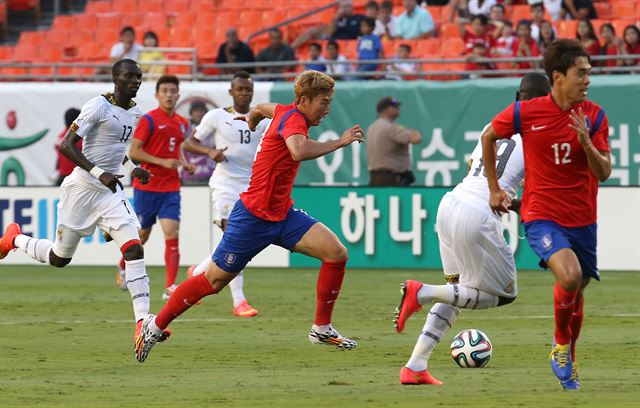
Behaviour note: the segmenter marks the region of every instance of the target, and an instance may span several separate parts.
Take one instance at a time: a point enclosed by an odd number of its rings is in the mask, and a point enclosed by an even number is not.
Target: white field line
[[[125,323],[129,324],[133,321],[122,319],[110,319],[108,320],[96,319],[94,320],[37,320],[15,321],[8,321],[0,320],[0,326],[21,325],[46,324],[70,325],[79,324],[120,324]],[[277,319],[269,318],[263,319],[259,317],[253,319],[231,318],[184,318],[176,320],[174,323],[187,323],[192,322],[205,323],[237,322],[237,323],[254,321],[267,322],[308,321],[310,319],[275,318]],[[473,316],[470,314],[462,314],[459,320],[491,320],[508,320],[531,319],[551,319],[555,316],[549,315],[534,315],[512,316]],[[623,314],[593,315],[588,315],[589,318],[598,317],[621,318],[635,318],[640,317],[640,313],[625,313]],[[365,320],[374,321],[391,321],[391,318],[371,318]],[[341,319],[343,321],[350,319]]]

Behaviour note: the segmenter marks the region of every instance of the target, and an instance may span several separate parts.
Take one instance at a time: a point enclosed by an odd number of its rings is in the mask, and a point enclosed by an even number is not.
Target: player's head
[[[516,91],[516,100],[527,100],[539,97],[546,96],[551,90],[551,86],[548,79],[545,74],[532,72],[527,74],[522,78],[518,91]]]
[[[76,108],[69,108],[65,113],[65,125],[68,129],[71,125],[79,115],[80,114],[80,110]]]
[[[155,96],[158,101],[161,108],[162,109],[167,112],[173,112],[179,98],[179,79],[174,75],[163,75],[156,81],[156,91]]]
[[[311,70],[304,72],[297,77],[294,84],[295,102],[296,107],[303,115],[310,126],[317,126],[321,121],[330,111],[330,106],[333,96],[335,82],[331,77],[318,71]]]
[[[589,55],[578,41],[570,39],[558,39],[551,44],[544,54],[543,63],[546,74],[549,79],[555,95],[556,93],[571,103],[575,103],[583,101],[586,97],[590,81],[590,75],[591,67]]]
[[[234,74],[230,84],[229,94],[233,100],[235,110],[240,113],[247,113],[253,97],[254,89],[254,83],[249,73],[245,71],[236,71]]]
[[[133,44],[133,43],[135,39],[135,30],[130,26],[126,26],[121,29],[120,34],[120,39],[123,43],[128,44]]]
[[[137,62],[131,59],[122,59],[115,63],[112,68],[112,77],[116,91],[131,98],[135,97],[140,86],[141,85],[142,73],[141,69]]]

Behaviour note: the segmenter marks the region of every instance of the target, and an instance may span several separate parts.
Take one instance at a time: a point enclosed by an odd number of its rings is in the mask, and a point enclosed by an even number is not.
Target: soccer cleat
[[[579,390],[580,388],[580,384],[578,372],[577,367],[577,363],[573,362],[572,370],[572,374],[568,380],[560,381],[560,383],[564,389],[571,390]]]
[[[322,344],[336,347],[341,350],[350,350],[358,346],[354,340],[348,339],[339,334],[336,330],[329,326],[328,330],[324,332],[317,331],[312,327],[308,337],[311,343],[315,345]]]
[[[136,328],[134,334],[134,341],[137,339],[141,332],[143,324],[143,319],[142,319],[136,322]],[[159,337],[158,342],[163,342],[167,340],[171,336],[172,332],[168,329],[164,329],[162,334]]]
[[[250,305],[248,303],[246,300],[242,300],[237,306],[233,308],[233,313],[235,316],[244,317],[252,317],[257,315],[258,311]]]
[[[572,366],[570,346],[569,344],[563,345],[555,344],[555,341],[552,350],[550,354],[550,362],[552,370],[555,376],[561,381],[569,380],[571,376],[573,371]]]
[[[12,223],[7,226],[4,234],[0,240],[0,259],[4,259],[8,254],[11,251],[15,249],[14,241],[16,237],[21,234],[20,226],[16,223]]]
[[[143,319],[142,324],[140,331],[135,339],[135,345],[134,352],[137,360],[142,363],[146,360],[151,349],[160,339],[163,335],[158,335],[154,333],[150,330],[149,326],[155,317],[153,314],[149,314]]]
[[[417,296],[419,290],[422,286],[422,283],[414,280],[408,280],[401,284],[401,290],[402,298],[400,303],[395,312],[394,325],[398,333],[402,332],[409,317],[422,309],[422,306],[418,303]]]
[[[118,286],[121,290],[125,291],[128,289],[127,286],[125,274],[125,270],[121,269],[118,267],[116,278],[116,282]]]
[[[401,384],[408,385],[430,384],[433,385],[442,385],[443,383],[431,375],[428,370],[420,371],[413,371],[407,367],[403,367],[400,372],[400,380]]]
[[[162,296],[162,300],[166,302],[167,301],[168,301],[171,296],[176,289],[177,287],[177,285],[173,284],[165,289]]]

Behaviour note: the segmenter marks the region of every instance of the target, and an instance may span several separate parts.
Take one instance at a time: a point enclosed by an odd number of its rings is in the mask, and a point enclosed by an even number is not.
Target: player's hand
[[[511,200],[507,193],[501,188],[500,190],[490,193],[490,199],[489,204],[492,210],[495,214],[500,215],[503,213],[508,213],[510,204],[511,204]]]
[[[356,124],[344,132],[339,140],[342,142],[342,147],[347,146],[356,141],[360,143],[364,141],[364,132],[360,125]]]
[[[142,185],[148,184],[150,177],[154,176],[149,171],[140,167],[137,167],[132,171],[131,176],[139,180]]]
[[[163,159],[160,164],[163,167],[169,169],[176,169],[182,165],[181,161],[176,159]]]
[[[234,120],[237,120],[246,122],[249,128],[252,132],[254,132],[261,119],[258,114],[254,114],[252,117],[251,112],[249,114],[243,115],[239,115],[235,117],[234,116]]]
[[[189,174],[192,175],[194,174],[196,170],[196,166],[193,165],[193,164],[186,162],[182,162],[183,169]]]
[[[117,186],[120,186],[121,190],[124,190],[123,186],[119,179],[125,176],[118,174],[114,174],[107,172],[105,172],[100,175],[99,181],[108,188],[114,193],[116,192]]]
[[[227,161],[226,157],[224,153],[228,148],[228,146],[221,149],[215,149],[213,148],[209,150],[209,152],[208,156],[213,160],[217,162]]]
[[[571,122],[568,126],[575,131],[576,131],[579,141],[583,147],[587,147],[591,142],[589,135],[589,128],[584,114],[582,108],[579,108],[577,113],[575,110],[571,110],[570,115]]]

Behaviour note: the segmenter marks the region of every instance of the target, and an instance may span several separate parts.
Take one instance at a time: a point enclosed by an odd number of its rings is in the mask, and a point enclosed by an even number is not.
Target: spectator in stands
[[[584,19],[579,21],[577,26],[576,33],[576,38],[586,50],[590,56],[600,55],[601,52],[601,48],[593,26],[589,20]],[[595,63],[594,63],[594,65],[600,65]]]
[[[541,2],[530,5],[531,25],[531,35],[536,42],[540,42],[540,28],[542,24],[545,20],[544,19],[545,7],[544,9],[544,3]],[[553,29],[555,34],[557,35],[554,27]]]
[[[609,23],[604,23],[600,29],[600,37],[604,40],[601,49],[601,55],[612,56],[617,56],[623,54],[624,43],[621,39],[617,37],[613,25]],[[611,67],[622,66],[624,62],[620,59],[603,60],[603,66]]]
[[[377,35],[381,37],[384,33],[384,27],[380,21],[378,20],[380,7],[375,0],[369,0],[365,5],[365,17],[373,18],[375,22],[375,28],[373,34]]]
[[[563,0],[529,0],[529,4],[541,3],[544,5],[544,9],[549,15],[553,21],[559,20],[561,17],[561,15]]]
[[[296,58],[293,48],[284,43],[281,30],[277,28],[274,28],[269,31],[269,38],[270,44],[258,53],[257,60],[259,62],[273,62],[294,61]],[[275,67],[258,67],[257,69],[258,73],[281,73],[287,70],[291,70],[293,66],[279,66]]]
[[[386,0],[381,3],[376,24],[376,29],[374,30],[374,34],[391,39],[398,36],[398,32],[397,17],[393,15],[393,4],[390,0]],[[382,30],[378,29],[381,25]]]
[[[151,75],[143,77],[147,80],[155,80],[165,72],[165,65],[146,65],[145,62],[154,61],[164,61],[164,55],[162,52],[155,50],[149,50],[149,48],[154,48],[159,47],[159,42],[157,34],[152,31],[147,31],[143,37],[143,41],[144,49],[140,53],[140,65],[143,72]]]
[[[403,4],[405,11],[398,17],[398,33],[397,37],[403,39],[424,38],[432,36],[434,31],[434,21],[429,11],[418,6],[416,0],[403,0]]]
[[[576,20],[587,19],[598,19],[597,13],[593,4],[591,0],[563,0],[562,6],[565,16],[569,16],[571,18]]]
[[[237,30],[231,26],[226,33],[226,42],[220,45],[216,62],[220,64],[223,63],[246,63],[255,61],[254,53],[247,44],[239,40]],[[226,74],[231,74],[241,69],[251,73],[255,72],[253,68],[243,67],[245,68],[223,68],[221,71]]]
[[[471,30],[466,30],[465,23],[469,21],[467,18],[458,18],[457,22],[458,26],[458,30],[465,44],[464,53],[467,54],[471,52],[475,44],[480,43],[484,43],[485,49],[489,49],[490,41],[488,31],[488,18],[482,14],[473,16],[470,22],[471,24]]]
[[[629,55],[640,54],[640,30],[635,26],[631,24],[625,27],[623,35],[624,45],[624,52]],[[640,59],[628,59],[623,61],[623,65],[628,66],[633,66],[640,65]]]
[[[411,58],[411,46],[408,44],[399,44],[397,50],[397,54],[391,58],[395,61],[388,66],[388,70],[392,72],[386,76],[387,79],[398,80],[403,80],[408,78],[400,73],[409,74],[415,74],[417,70],[416,63],[410,62],[405,61]]]
[[[210,177],[217,163],[206,155],[199,155],[184,151],[184,157],[187,162],[196,168],[192,175],[183,168],[180,176],[183,185],[207,185]],[[189,120],[191,129],[195,129],[200,123],[203,117],[208,111],[206,103],[200,100],[194,100],[191,104],[189,110]],[[206,145],[207,141],[201,142]],[[191,134],[190,130],[187,134]]]
[[[556,38],[556,33],[554,28],[551,23],[547,21],[543,21],[540,26],[538,46],[538,50],[542,55]]]
[[[472,16],[481,14],[489,17],[492,7],[499,2],[495,0],[451,0],[450,5],[450,9],[449,22],[452,22],[457,10],[459,18],[469,18]]]
[[[324,62],[327,60],[321,55],[322,49],[321,44],[313,42],[309,46],[309,52],[308,59],[310,62],[305,63],[305,70],[313,70],[321,72],[327,72],[327,66]]]
[[[112,46],[110,53],[111,63],[114,63],[119,60],[124,59],[131,59],[135,61],[139,61],[139,54],[143,47],[139,44],[135,44],[135,30],[129,26],[124,26],[120,32],[120,41]]]
[[[366,145],[368,165],[370,176],[369,186],[408,186],[416,180],[413,173],[409,145],[420,143],[422,139],[420,133],[416,130],[405,128],[393,122],[400,116],[400,102],[392,97],[388,96],[379,100],[376,107],[378,117],[368,128],[366,132]]]
[[[484,58],[488,58],[487,54],[488,50],[483,42],[479,42],[474,44],[472,49],[470,53],[465,57],[467,61],[465,65],[465,71],[492,70],[496,69],[496,65],[491,62],[481,62],[477,59]],[[469,74],[469,79],[475,79],[488,76],[487,74],[475,74],[471,73],[473,74]]]
[[[57,154],[56,170],[57,170],[55,185],[60,186],[66,177],[75,169],[76,165],[59,151],[60,145],[72,123],[73,123],[80,113],[80,110],[76,108],[69,108],[65,113],[64,117],[65,123],[65,128],[58,136],[55,147]],[[82,139],[77,142],[77,147],[82,150]]]
[[[500,31],[500,36],[492,42],[489,54],[493,57],[502,58],[511,57],[513,53],[512,48],[514,39],[513,32],[513,26],[511,21],[506,20],[502,22],[502,28]],[[497,65],[503,65],[501,63]]]
[[[360,14],[353,14],[353,5],[351,0],[344,0],[339,4],[337,14],[330,22],[326,33],[329,38],[334,39],[343,39],[348,40],[353,39],[357,39],[360,34],[360,24],[364,16]]]
[[[526,20],[522,20],[518,22],[516,33],[516,38],[513,43],[513,57],[535,57],[540,55],[537,46],[537,44],[531,36],[530,22]],[[539,64],[532,62],[514,62],[513,64],[514,68],[521,69],[530,69],[534,68]]]
[[[357,49],[359,61],[374,60],[383,58],[383,47],[379,36],[372,34],[375,27],[375,20],[372,18],[366,17],[362,19],[360,27],[361,35],[358,41]],[[358,65],[358,72],[371,72],[377,70],[378,64],[372,63],[362,63]],[[365,76],[364,79],[373,79],[369,76]]]
[[[347,60],[347,58],[339,53],[339,46],[337,42],[331,39],[327,44],[327,58],[326,56],[327,64],[327,69],[326,73],[337,79],[347,80],[352,78],[348,75],[353,72],[353,68],[351,64],[345,63],[339,63]]]

